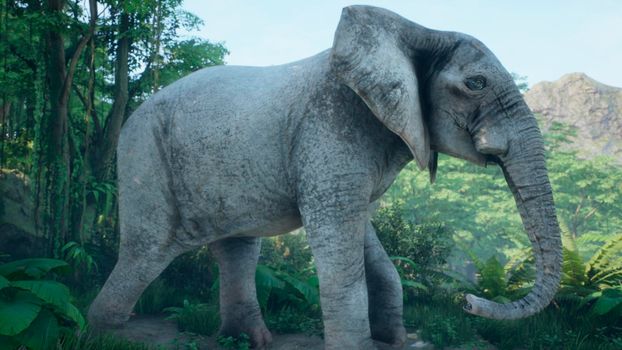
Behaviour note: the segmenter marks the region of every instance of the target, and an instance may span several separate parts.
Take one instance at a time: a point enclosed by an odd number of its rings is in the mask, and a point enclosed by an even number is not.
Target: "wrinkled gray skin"
[[[537,276],[533,290],[525,298],[503,305],[468,295],[465,309],[474,314],[497,319],[522,318],[537,312],[550,302],[560,279],[561,243],[543,151],[542,137],[534,119],[506,70],[481,42],[464,34],[429,30],[386,10],[361,5],[344,9],[332,49],[304,60],[285,65],[264,68],[227,66],[204,69],[184,78],[157,93],[134,113],[123,128],[118,149],[118,161],[121,239],[118,263],[88,312],[92,326],[103,328],[123,325],[144,288],[179,254],[208,243],[220,266],[221,335],[250,334],[253,345],[262,348],[271,338],[261,316],[255,293],[254,277],[261,237],[285,233],[304,225],[317,264],[327,349],[374,349],[372,338],[399,346],[406,340],[402,319],[402,293],[398,274],[380,244],[371,225],[368,206],[383,194],[403,167],[413,158],[422,169],[429,166],[432,178],[436,171],[436,152],[442,152],[480,164],[494,162],[501,165],[531,241],[537,265]]]

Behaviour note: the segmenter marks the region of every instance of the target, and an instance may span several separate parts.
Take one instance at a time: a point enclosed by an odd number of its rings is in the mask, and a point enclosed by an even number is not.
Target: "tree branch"
[[[89,111],[89,109],[93,120],[95,128],[95,131],[97,135],[101,135],[102,133],[101,125],[99,121],[96,109],[92,108],[91,107],[85,96],[84,96],[75,84],[72,84],[73,88],[73,89],[87,111]]]
[[[76,66],[82,51],[90,39],[95,33],[97,17],[98,16],[97,9],[97,0],[89,0],[90,17],[89,24],[89,28],[87,32],[81,39],[77,46],[75,51],[71,58],[69,68],[66,77],[64,81],[62,90],[61,95],[61,101],[67,101],[72,84],[73,78],[75,71]]]

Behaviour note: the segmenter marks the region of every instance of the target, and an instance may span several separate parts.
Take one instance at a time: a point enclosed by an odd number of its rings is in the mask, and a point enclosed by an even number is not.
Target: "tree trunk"
[[[48,210],[46,223],[48,236],[50,244],[50,253],[58,252],[61,243],[66,240],[67,234],[68,192],[70,176],[69,165],[69,153],[67,145],[67,118],[68,114],[67,105],[67,100],[64,96],[63,86],[66,78],[66,62],[64,42],[64,38],[61,32],[52,27],[46,32],[47,60],[47,75],[50,103],[50,112],[46,127],[47,141],[47,151],[45,155],[47,170],[46,187]],[[63,10],[65,4],[64,0],[48,0],[48,11],[53,15],[59,15]]]
[[[117,47],[115,77],[114,100],[113,105],[106,119],[103,138],[98,146],[96,155],[92,158],[95,162],[93,167],[95,170],[95,177],[100,181],[104,181],[112,179],[115,168],[114,164],[116,152],[116,148],[120,132],[124,119],[126,107],[128,100],[128,83],[129,79],[128,74],[128,61],[130,46],[130,39],[128,31],[129,27],[129,15],[123,9],[120,16]]]
[[[46,223],[51,253],[58,254],[61,246],[70,238],[69,225],[69,218],[71,174],[71,162],[68,144],[68,104],[73,78],[79,57],[84,48],[94,33],[96,27],[97,13],[97,4],[95,0],[89,0],[90,12],[89,30],[79,41],[69,63],[68,70],[65,54],[65,40],[61,31],[57,27],[51,26],[46,33],[47,61],[47,74],[50,102],[50,112],[46,127],[47,135],[47,151],[45,155],[47,168],[46,187],[48,210]],[[60,18],[65,6],[65,0],[48,0],[47,5],[50,15]]]

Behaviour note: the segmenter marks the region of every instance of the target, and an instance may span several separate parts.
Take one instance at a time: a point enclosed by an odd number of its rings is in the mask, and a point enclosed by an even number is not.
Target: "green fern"
[[[416,263],[411,259],[406,257],[398,256],[393,256],[389,258],[394,262],[399,275],[401,283],[403,288],[406,287],[411,288],[415,290],[421,290],[426,292],[429,290],[427,286],[409,277],[412,275],[407,273],[406,270],[409,269],[413,271],[417,271],[418,267]]]
[[[575,239],[566,233],[563,238],[564,252],[563,272],[560,289],[557,298],[578,300],[580,308],[589,308],[590,312],[599,316],[612,315],[622,316],[622,234],[612,237],[589,258],[587,262],[583,261]]]
[[[256,272],[256,286],[258,299],[261,309],[265,311],[268,309],[270,299],[277,300],[280,302],[274,304],[288,304],[296,306],[302,309],[310,309],[319,310],[319,289],[316,277],[313,276],[304,280],[293,274],[276,270],[266,265],[258,264]]]
[[[504,266],[494,255],[485,261],[480,260],[472,251],[463,245],[459,245],[463,251],[470,259],[478,270],[476,284],[459,277],[449,275],[453,280],[458,282],[462,287],[466,291],[480,295],[498,302],[504,303],[516,298],[524,296],[532,286],[535,274],[533,264],[533,257],[529,253],[529,249],[525,249],[511,257]]]
[[[604,283],[611,286],[618,284],[622,281],[622,234],[613,237],[598,250],[587,263],[586,270],[587,277],[589,278],[592,283]]]
[[[585,287],[588,281],[586,274],[587,269],[574,240],[570,235],[564,233],[563,240],[563,256],[562,277],[561,281],[562,289],[568,289],[568,294],[575,294],[579,296],[584,296],[591,291]]]
[[[478,282],[481,290],[484,296],[491,299],[498,299],[500,298],[505,299],[506,291],[506,284],[505,273],[503,265],[499,262],[495,256],[492,256],[485,262],[479,272]],[[502,301],[501,299],[496,301]]]
[[[505,273],[507,277],[507,290],[510,291],[513,296],[518,298],[526,295],[533,285],[535,278],[535,267],[534,269],[535,260],[529,247],[521,250],[516,254],[512,256],[505,266]]]

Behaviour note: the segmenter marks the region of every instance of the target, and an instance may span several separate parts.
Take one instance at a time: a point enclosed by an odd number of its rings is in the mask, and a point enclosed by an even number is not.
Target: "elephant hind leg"
[[[406,339],[406,331],[403,324],[403,293],[399,276],[394,266],[378,239],[375,230],[370,222],[366,226],[365,243],[365,269],[369,303],[369,313],[371,333],[373,339],[394,345],[399,348],[403,345]]]
[[[248,335],[254,348],[262,348],[272,341],[272,337],[263,320],[256,295],[255,276],[256,267],[260,251],[261,238],[246,237],[242,238],[228,238],[217,241],[208,246],[215,257],[219,266],[220,280],[220,303],[221,327],[218,335],[239,337],[242,332]]]
[[[162,272],[175,257],[195,247],[179,241],[180,223],[179,213],[174,201],[167,175],[166,166],[158,156],[147,152],[157,152],[157,147],[134,147],[130,149],[120,148],[119,157],[120,172],[118,177],[119,197],[120,241],[118,261],[102,289],[91,305],[88,314],[89,323],[96,328],[118,328],[126,322],[135,304],[146,287]]]
[[[159,276],[162,271],[167,267],[174,258],[186,250],[179,247],[161,247],[156,249],[143,251],[139,249],[130,249],[126,246],[121,246],[118,261],[102,289],[89,308],[88,315],[89,324],[95,329],[102,330],[122,327],[127,321],[136,303],[148,285]],[[144,233],[134,231],[125,233],[143,235]]]

